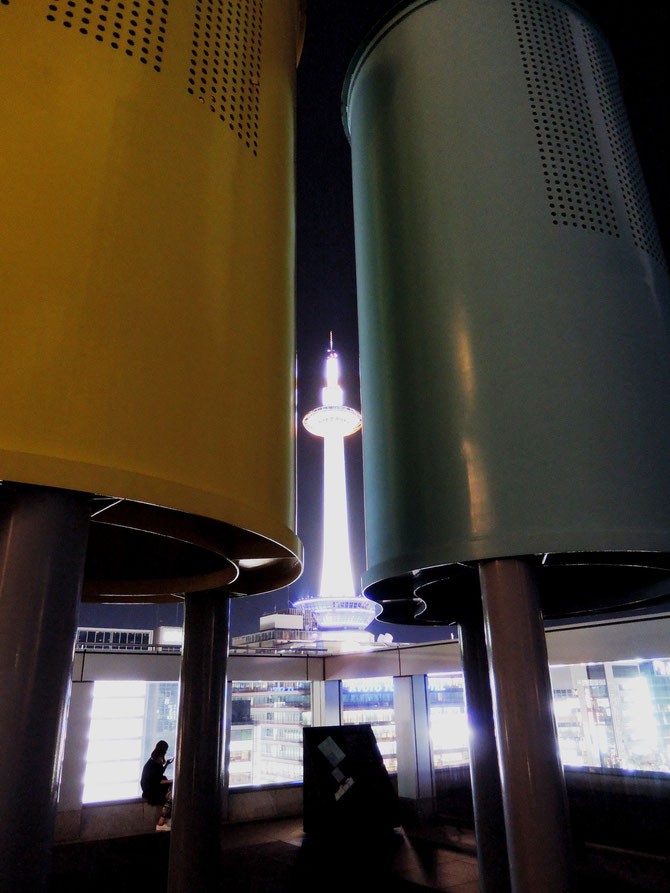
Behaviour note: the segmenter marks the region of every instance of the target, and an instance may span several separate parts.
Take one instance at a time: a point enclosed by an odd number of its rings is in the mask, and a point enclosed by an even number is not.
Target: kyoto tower
[[[354,586],[350,553],[346,485],[344,439],[361,429],[361,414],[354,409],[344,405],[344,394],[339,382],[339,360],[333,344],[331,332],[325,367],[325,386],[321,391],[321,405],[308,413],[302,421],[308,432],[324,439],[323,550],[321,578],[318,596],[299,600],[295,605],[314,618],[322,639],[370,642],[374,636],[363,631],[381,610],[380,606],[358,594]]]

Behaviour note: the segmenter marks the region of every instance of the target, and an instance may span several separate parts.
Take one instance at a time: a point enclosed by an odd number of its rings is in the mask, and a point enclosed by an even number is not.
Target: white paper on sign
[[[350,777],[346,779],[346,780],[335,793],[335,800],[337,801],[354,785],[354,780]]]
[[[332,766],[337,766],[345,758],[345,754],[332,738],[329,736],[318,745],[318,748],[323,754]]]

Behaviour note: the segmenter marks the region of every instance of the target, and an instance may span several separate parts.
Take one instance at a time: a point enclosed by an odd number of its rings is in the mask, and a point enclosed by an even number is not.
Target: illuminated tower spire
[[[321,391],[321,405],[306,415],[302,423],[310,433],[323,438],[324,442],[323,560],[318,598],[303,599],[295,605],[305,608],[313,614],[320,629],[364,629],[379,612],[379,606],[357,594],[354,586],[350,554],[346,486],[344,439],[361,428],[361,414],[354,409],[344,405],[344,396],[339,379],[339,361],[337,352],[333,348],[332,331],[325,366],[325,385]]]

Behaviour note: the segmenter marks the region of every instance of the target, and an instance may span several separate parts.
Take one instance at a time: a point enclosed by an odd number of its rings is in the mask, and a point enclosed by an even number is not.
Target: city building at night
[[[471,739],[458,641],[451,639],[444,642],[394,646],[350,655],[265,651],[231,653],[229,660],[231,682],[227,715],[227,781],[231,794],[230,819],[240,818],[236,806],[254,791],[266,793],[265,807],[278,798],[298,805],[302,775],[302,733],[305,726],[371,723],[387,769],[396,775],[402,797],[412,799],[411,779],[417,765],[422,766],[437,806],[447,810],[454,795],[454,780],[467,776]],[[670,663],[667,652],[670,617],[657,615],[644,621],[590,622],[577,629],[559,627],[547,631],[554,713],[569,795],[576,797],[583,785],[596,792],[612,789],[633,807],[638,797],[651,796],[649,810],[670,784]],[[98,629],[89,641],[80,641],[76,650],[59,801],[58,839],[108,834],[113,814],[104,807],[116,805],[119,816],[140,808],[138,781],[142,765],[157,739],[169,741],[170,755],[176,754],[180,653],[166,629],[136,631],[151,643],[120,642],[124,630]]]
[[[305,617],[303,611],[297,608],[287,608],[280,611],[275,610],[260,617],[258,631],[232,637],[231,646],[233,652],[262,650],[269,653],[298,652],[311,652],[323,650],[324,645],[318,641],[314,630],[305,626]]]

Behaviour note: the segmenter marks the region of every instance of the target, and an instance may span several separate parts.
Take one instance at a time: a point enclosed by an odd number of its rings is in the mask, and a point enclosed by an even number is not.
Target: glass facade
[[[670,773],[670,658],[554,666],[550,669],[561,758],[565,766]],[[171,756],[175,753],[178,700],[178,682],[102,681],[94,682],[83,799],[86,804],[140,797],[139,779],[143,765],[159,738],[168,741]],[[302,729],[311,723],[311,683],[303,681],[241,681],[232,683],[231,734],[229,744],[229,775],[231,787],[302,781]],[[466,766],[469,758],[469,739],[462,673],[447,672],[427,675],[430,737],[434,769]],[[397,772],[395,719],[392,676],[341,680],[342,723],[370,723],[388,771]]]
[[[139,782],[142,768],[158,740],[162,739],[168,742],[170,755],[174,756],[178,702],[178,682],[96,681],[94,686],[84,784],[83,803],[104,802],[141,797]]]
[[[77,650],[147,651],[153,642],[153,630],[123,630],[79,627],[77,633],[76,646]]]
[[[563,764],[567,766],[662,772],[670,773],[670,659],[658,659],[555,666],[550,668],[559,745]],[[468,734],[462,673],[428,674],[427,680],[430,710],[430,729],[434,768],[466,764],[468,760]]]
[[[670,659],[660,659],[552,667],[552,681],[561,755],[564,765],[664,772],[670,772]]]
[[[434,769],[467,764],[469,760],[469,736],[464,691],[463,674],[459,672],[430,674],[426,677],[429,711],[429,724],[433,763]]]
[[[393,676],[342,680],[341,684],[342,702],[342,724],[370,723],[386,767],[389,772],[397,772],[396,743],[396,733],[393,691]]]
[[[311,724],[311,683],[302,681],[232,682],[232,706],[230,744],[229,787],[303,781],[302,747],[302,728]]]

